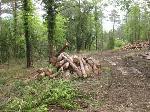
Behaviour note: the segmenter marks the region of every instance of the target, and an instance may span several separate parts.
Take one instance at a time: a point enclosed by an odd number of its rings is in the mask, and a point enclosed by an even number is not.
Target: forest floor
[[[109,51],[98,53],[88,53],[85,55],[90,56],[91,56],[100,61],[100,62],[102,66],[102,72],[100,76],[97,76],[85,79],[73,80],[74,87],[78,89],[84,94],[85,94],[90,97],[84,101],[80,101],[81,109],[77,111],[80,112],[132,112],[150,112],[150,60],[143,59],[138,55],[147,51],[144,50],[132,50],[128,51]],[[13,75],[9,76],[8,81],[9,82],[3,81],[3,80],[5,76],[1,76],[0,83],[0,85],[5,85],[6,87],[1,88],[0,92],[3,93],[3,94],[0,94],[0,100],[3,100],[3,97],[4,92],[10,92],[9,89],[9,85],[6,83],[10,82],[9,83],[13,82],[12,77],[16,80],[21,71],[23,75],[24,74],[28,75],[30,71],[29,69],[28,73],[26,69],[23,70],[18,71],[20,70],[14,68],[14,77]],[[55,107],[50,107],[50,112],[69,112]],[[7,75],[9,71],[12,75],[12,71],[8,70],[6,75]],[[3,71],[3,67],[1,67],[0,71]],[[68,111],[71,112],[75,112],[73,111]]]

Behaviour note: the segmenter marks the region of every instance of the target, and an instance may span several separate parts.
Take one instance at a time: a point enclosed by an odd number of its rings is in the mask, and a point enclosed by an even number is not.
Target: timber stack
[[[138,41],[136,42],[135,42],[132,44],[130,43],[123,47],[122,49],[125,50],[131,50],[138,49],[139,50],[144,48],[148,48],[149,46],[149,42],[147,41],[144,42]]]
[[[65,78],[72,77],[72,75],[76,75],[78,77],[85,78],[93,76],[98,75],[100,74],[101,66],[99,62],[93,58],[92,57],[80,56],[74,55],[70,55],[65,52],[64,53],[64,49],[69,45],[67,44],[65,44],[63,48],[54,56],[50,59],[50,64],[53,65],[54,68],[58,70],[54,72],[54,70],[47,68],[42,68],[37,70],[34,74],[36,74],[35,77],[35,78],[39,76],[47,76],[51,78],[55,78],[56,77],[61,76]]]

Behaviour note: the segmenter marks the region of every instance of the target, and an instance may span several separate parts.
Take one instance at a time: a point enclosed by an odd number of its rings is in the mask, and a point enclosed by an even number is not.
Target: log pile
[[[123,47],[122,49],[125,50],[129,50],[138,49],[139,50],[144,48],[148,48],[149,44],[149,42],[147,41],[143,42],[137,41],[138,42],[134,42],[133,44],[130,43]]]
[[[71,75],[76,75],[78,77],[85,78],[95,75],[99,75],[100,73],[101,66],[99,62],[94,59],[95,58],[89,57],[90,58],[74,55],[71,56],[64,52],[62,53],[60,53],[60,55],[52,57],[50,61],[51,61],[51,65],[52,65],[58,70],[54,72],[53,71],[53,70],[46,68],[42,68],[37,70],[35,74],[36,74],[34,79],[38,77],[45,76],[47,76],[51,78],[56,78],[54,77],[60,76],[66,78],[71,77]]]
[[[51,78],[54,78],[58,76],[62,75],[62,78],[64,75],[64,78],[69,77],[72,75],[76,75],[78,77],[82,77],[84,78],[89,77],[93,75],[99,75],[100,73],[101,66],[100,63],[93,58],[91,57],[85,57],[74,55],[70,56],[70,55],[64,52],[64,51],[68,46],[69,48],[69,44],[66,42],[62,49],[60,51],[59,50],[57,54],[50,58],[50,62],[49,63],[58,71],[47,68],[43,68],[39,69],[33,73],[32,72],[33,79],[34,79],[38,78],[36,77],[47,76]]]
[[[97,62],[94,58],[80,57],[75,55],[71,56],[64,52],[62,53],[57,57],[53,57],[51,61],[51,64],[55,67],[56,67],[58,71],[60,71],[64,74],[77,74],[79,78],[80,77],[84,77],[85,78],[93,74],[95,75],[99,75],[100,74],[100,70],[101,66],[98,61]]]

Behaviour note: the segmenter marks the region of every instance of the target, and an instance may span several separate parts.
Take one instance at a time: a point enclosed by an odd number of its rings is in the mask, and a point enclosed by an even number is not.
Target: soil
[[[89,97],[89,99],[85,101],[84,105],[89,105],[77,111],[88,112],[150,112],[150,60],[142,59],[139,55],[146,52],[145,50],[132,50],[130,51],[114,51],[116,52],[111,51],[100,53],[89,54],[88,56],[91,56],[95,58],[101,62],[102,66],[102,72],[100,76],[89,78],[85,80],[79,80],[74,82],[76,86],[75,87],[77,88]]]

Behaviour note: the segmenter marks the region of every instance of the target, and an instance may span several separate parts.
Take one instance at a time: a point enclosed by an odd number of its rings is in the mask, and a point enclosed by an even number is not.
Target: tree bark
[[[23,2],[24,16],[23,14],[24,20],[24,30],[25,34],[26,48],[26,52],[27,64],[27,68],[31,67],[32,65],[31,50],[30,36],[29,29],[29,22],[28,15],[29,7],[28,0],[24,0]]]
[[[17,1],[15,0],[13,0],[13,13],[14,21],[13,19],[14,26],[13,24],[14,30],[13,28],[14,32],[14,55],[16,59],[17,57],[18,47],[16,42],[17,40]]]
[[[81,38],[80,40],[81,36],[81,1],[80,0],[78,1],[79,3],[79,10],[78,14],[79,12],[78,22],[76,36],[76,47],[78,53],[81,49]]]
[[[46,0],[44,1],[46,6],[47,11],[47,15],[48,27],[47,25],[48,29],[48,49],[49,61],[49,63],[54,54],[54,40],[55,26],[55,20],[56,16],[55,13],[56,15],[55,8],[55,4],[54,6],[55,2],[54,0]]]
[[[97,20],[98,20],[97,13],[97,6],[95,6],[95,32],[96,44],[96,50],[98,50],[98,33]]]
[[[2,6],[1,8],[2,3],[1,0],[0,1],[0,31],[1,33],[2,21],[1,17],[2,13]]]

